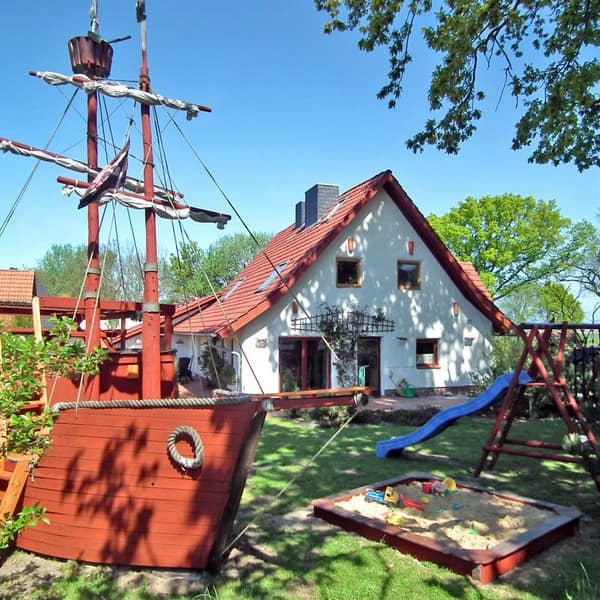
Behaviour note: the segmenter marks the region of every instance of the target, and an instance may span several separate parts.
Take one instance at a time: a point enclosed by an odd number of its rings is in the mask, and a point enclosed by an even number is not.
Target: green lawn
[[[413,427],[394,425],[352,425],[339,435],[307,469],[303,468],[336,431],[321,429],[310,424],[276,416],[268,418],[257,452],[255,464],[245,492],[238,521],[239,528],[250,524],[221,574],[206,581],[206,593],[194,596],[168,596],[225,599],[255,598],[366,599],[544,599],[584,599],[600,598],[600,569],[596,568],[600,545],[600,496],[590,476],[579,466],[502,455],[495,470],[474,481],[480,485],[579,508],[584,514],[580,535],[551,548],[486,587],[431,564],[422,563],[385,546],[348,533],[307,516],[312,500],[414,471],[426,471],[469,482],[493,421],[467,417],[434,438],[405,452],[401,459],[382,460],[375,457],[375,442],[412,431]],[[40,590],[40,597],[117,598],[124,595],[105,579],[95,583],[74,572],[66,576],[50,590]],[[511,433],[515,438],[560,441],[565,430],[561,421],[546,420],[516,423]],[[128,591],[128,598],[155,598],[143,588]],[[272,505],[271,501],[294,477],[298,477]],[[92,583],[102,589],[100,597],[90,590]]]

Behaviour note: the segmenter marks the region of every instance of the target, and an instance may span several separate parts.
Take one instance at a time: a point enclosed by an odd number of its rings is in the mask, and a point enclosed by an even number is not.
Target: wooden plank
[[[62,422],[53,434],[53,445],[65,445],[71,447],[89,448],[91,442],[98,446],[98,441],[115,440],[120,440],[133,444],[146,446],[150,444],[165,444],[169,436],[176,427],[185,424],[195,429],[200,436],[204,438],[209,437],[215,440],[222,439],[224,444],[234,442],[238,445],[239,431],[233,429],[229,430],[212,431],[200,426],[193,421],[181,422],[158,431],[150,428],[142,421],[129,423],[135,432],[130,435],[120,427],[104,427],[97,425],[78,427],[70,426],[68,430]]]
[[[115,466],[121,465],[128,461],[127,476],[142,481],[153,481],[156,477],[180,480],[183,471],[175,466],[168,457],[166,443],[157,451],[152,449],[144,450],[145,461],[136,461],[134,455],[123,453],[115,462]],[[235,465],[235,456],[219,452],[220,447],[209,446],[209,449],[205,447],[203,468],[204,472],[213,470],[218,471],[223,470],[231,472]],[[76,467],[79,474],[85,473],[90,477],[98,476],[102,467],[99,455],[88,451],[77,459]],[[45,456],[43,469],[57,469],[57,478],[64,478],[67,465],[68,457],[53,454]],[[182,455],[191,457],[191,453],[182,445],[182,449],[178,449]],[[227,451],[231,452],[231,448],[227,445]],[[41,469],[35,473],[41,475]],[[150,464],[153,471],[148,470]]]
[[[21,497],[29,472],[29,460],[22,460],[17,462],[0,505],[0,514],[3,519],[5,514],[12,516]]]
[[[204,536],[182,543],[182,537],[167,539],[156,537],[150,538],[138,535],[129,537],[120,536],[93,538],[86,538],[86,543],[78,546],[74,558],[73,535],[57,536],[48,536],[47,526],[39,525],[28,529],[19,536],[18,543],[19,549],[64,559],[73,559],[85,562],[118,565],[126,564],[135,567],[171,568],[175,565],[179,569],[203,569],[206,564],[209,547],[207,542],[212,542],[212,536]]]
[[[110,537],[117,533],[126,533],[130,535],[155,535],[170,539],[174,543],[183,536],[187,537],[202,536],[216,529],[219,519],[219,514],[204,514],[197,518],[180,518],[176,521],[173,517],[168,523],[162,519],[169,516],[176,517],[173,513],[153,513],[150,519],[146,518],[146,511],[128,511],[126,516],[116,518],[112,515],[91,515],[87,514],[76,517],[69,514],[48,512],[44,515],[50,522],[47,533],[52,536],[69,535],[76,539],[81,532],[81,527],[85,527],[86,537]]]
[[[36,342],[41,342],[43,338],[39,297],[35,296],[32,299],[32,312],[34,336]],[[41,380],[42,388],[40,396],[40,400],[44,403],[44,407],[48,405],[47,385],[46,371],[42,367],[41,374]]]
[[[110,491],[113,506],[123,499],[154,501],[158,506],[161,502],[167,505],[174,505],[178,503],[193,502],[199,504],[207,503],[211,505],[208,510],[212,510],[212,505],[217,504],[222,500],[222,496],[228,492],[228,482],[220,482],[208,481],[205,485],[210,486],[210,490],[204,490],[202,486],[197,485],[193,488],[184,489],[174,489],[169,486],[149,486],[145,488],[121,487]],[[63,503],[78,506],[80,510],[84,510],[86,506],[99,503],[101,499],[106,499],[108,491],[103,486],[93,490],[77,491],[76,490],[66,493],[62,486],[53,480],[42,481],[37,476],[33,485],[28,485],[28,500],[39,501],[42,505],[44,501],[50,506],[59,506]],[[186,504],[179,504],[177,511],[193,510],[195,506]]]

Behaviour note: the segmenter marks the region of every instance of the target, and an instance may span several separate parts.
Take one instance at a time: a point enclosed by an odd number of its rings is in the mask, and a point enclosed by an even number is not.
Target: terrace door
[[[330,387],[330,379],[329,368],[330,352],[321,338],[295,337],[281,337],[279,341],[279,370],[280,392],[291,391],[321,389]]]
[[[358,341],[357,347],[358,383],[371,388],[374,394],[378,395],[380,392],[380,337],[361,337]]]

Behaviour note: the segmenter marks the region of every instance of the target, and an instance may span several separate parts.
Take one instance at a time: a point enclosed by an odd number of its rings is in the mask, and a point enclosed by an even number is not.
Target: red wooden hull
[[[18,548],[44,555],[87,562],[131,566],[219,570],[224,548],[229,537],[265,414],[258,402],[207,408],[178,408],[72,409],[61,412],[54,425],[52,446],[41,459],[25,489],[24,505],[37,503],[47,509],[46,515],[51,522],[24,530],[17,543]],[[184,472],[167,454],[167,440],[172,431],[180,425],[190,426],[198,432],[204,445],[204,461],[201,469]],[[180,441],[176,447],[183,456],[193,454],[186,441]]]

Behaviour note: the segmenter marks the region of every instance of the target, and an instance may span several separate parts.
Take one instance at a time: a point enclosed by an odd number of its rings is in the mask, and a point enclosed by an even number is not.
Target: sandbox
[[[431,562],[486,583],[509,571],[537,553],[560,541],[577,533],[582,514],[576,509],[456,482],[454,490],[439,494],[423,493],[423,484],[431,484],[443,480],[428,473],[412,473],[400,478],[388,480],[312,502],[315,516],[371,540],[381,542],[418,559]],[[387,488],[391,488],[403,499],[397,507],[368,500],[382,495]]]

